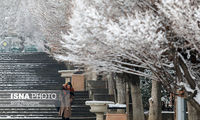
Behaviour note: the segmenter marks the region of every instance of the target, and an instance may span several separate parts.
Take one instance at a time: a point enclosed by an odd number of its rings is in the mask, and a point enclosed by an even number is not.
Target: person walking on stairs
[[[62,89],[63,89],[61,94],[60,97],[60,106],[59,115],[63,117],[61,118],[64,120],[71,120],[69,119],[71,116],[71,105],[73,101],[74,97],[74,90],[72,86],[71,82],[66,83],[68,84],[64,84]]]

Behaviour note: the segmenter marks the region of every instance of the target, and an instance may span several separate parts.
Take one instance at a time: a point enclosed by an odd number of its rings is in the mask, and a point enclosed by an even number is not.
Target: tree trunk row
[[[128,75],[124,76],[119,75],[121,76],[116,77],[115,81],[117,96],[117,102],[121,104],[126,104],[127,102],[128,109],[129,111],[129,100],[126,99],[129,99],[129,90],[128,92],[127,88],[128,85],[130,87],[130,93],[132,101],[132,111],[133,113],[132,120],[145,120],[144,116],[144,112],[142,100],[142,95],[140,89],[140,81],[139,76],[133,75]],[[152,84],[151,99],[149,100],[150,106],[149,111],[149,115],[148,120],[162,120],[162,114],[161,95],[161,83],[158,81],[152,80]],[[188,120],[200,120],[200,112],[196,110],[195,109],[189,102],[187,102],[188,114]],[[114,84],[112,80],[110,84]],[[117,112],[125,112],[120,110]],[[113,95],[113,91],[111,90],[110,91]],[[126,82],[127,84],[127,85],[126,87]],[[110,87],[114,88],[111,86],[110,86]],[[127,112],[129,112],[128,110]]]

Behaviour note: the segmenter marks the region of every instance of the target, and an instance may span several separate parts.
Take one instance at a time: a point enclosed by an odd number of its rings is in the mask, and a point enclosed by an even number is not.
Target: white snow
[[[184,86],[186,90],[186,91],[191,92],[192,92],[193,94],[194,90],[190,88],[189,84],[182,82],[179,83],[180,86]]]
[[[194,91],[197,90],[197,94],[194,98],[196,102],[197,101],[200,105],[200,90],[197,86],[195,90],[194,90],[190,88],[189,84],[187,84],[182,82],[178,85],[181,85],[185,87],[186,91],[194,93]]]
[[[172,114],[175,112],[173,111],[162,111],[162,113],[167,114],[171,113]],[[144,114],[149,114],[149,111],[145,111]]]
[[[149,101],[153,102],[153,98],[151,98],[153,97],[149,98]]]
[[[179,53],[178,54],[181,58],[186,66],[188,66],[187,63],[183,56]],[[193,80],[195,80],[196,79],[194,75],[192,74],[190,69],[188,69],[189,73]],[[181,72],[183,72],[183,76],[184,74],[184,73],[182,69],[181,68],[180,66]],[[188,68],[190,67],[186,67]]]
[[[187,55],[187,59],[190,59],[191,55],[190,54],[190,50],[186,50]]]
[[[197,94],[194,98],[200,105],[200,90],[197,86],[196,88],[197,90]]]
[[[86,101],[85,104],[88,105],[97,105],[110,104],[114,104],[114,102],[110,101]]]
[[[108,104],[108,107],[111,108],[126,108],[126,104],[122,104],[116,103],[118,104]]]

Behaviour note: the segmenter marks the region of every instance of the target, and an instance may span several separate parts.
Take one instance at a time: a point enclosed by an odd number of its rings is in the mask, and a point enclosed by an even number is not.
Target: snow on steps
[[[62,84],[64,83],[64,79],[60,77],[60,75],[57,71],[62,69],[66,69],[63,64],[58,64],[54,59],[50,57],[45,53],[0,53],[0,90],[56,90],[61,89]],[[0,107],[0,120],[61,120],[61,117],[58,116],[58,112],[56,108],[49,106],[50,107],[36,108],[38,107],[30,108],[12,108]],[[72,107],[72,115],[71,120],[94,120],[96,119],[94,114],[89,112],[89,107],[84,104],[86,100],[89,100],[88,92],[75,92],[75,96],[74,104]],[[2,98],[0,102],[6,102],[5,95],[1,95]]]

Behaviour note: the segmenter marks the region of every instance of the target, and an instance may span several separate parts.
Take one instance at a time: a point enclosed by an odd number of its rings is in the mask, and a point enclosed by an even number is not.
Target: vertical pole
[[[185,102],[184,98],[183,98],[179,96],[177,96],[177,98],[176,111],[177,115],[176,118],[177,116],[176,120],[186,120],[186,109]]]
[[[177,120],[177,96],[174,96],[174,108],[173,106],[174,114],[174,120]]]
[[[114,94],[114,99],[116,103],[117,101],[117,96],[116,83],[116,78],[117,80],[116,76],[117,78],[116,74],[111,75],[113,76],[113,80],[112,78],[113,82],[114,86],[113,84]]]
[[[127,120],[129,120],[129,112],[130,114],[129,109],[129,86],[127,80],[126,82],[126,110],[127,116]]]

